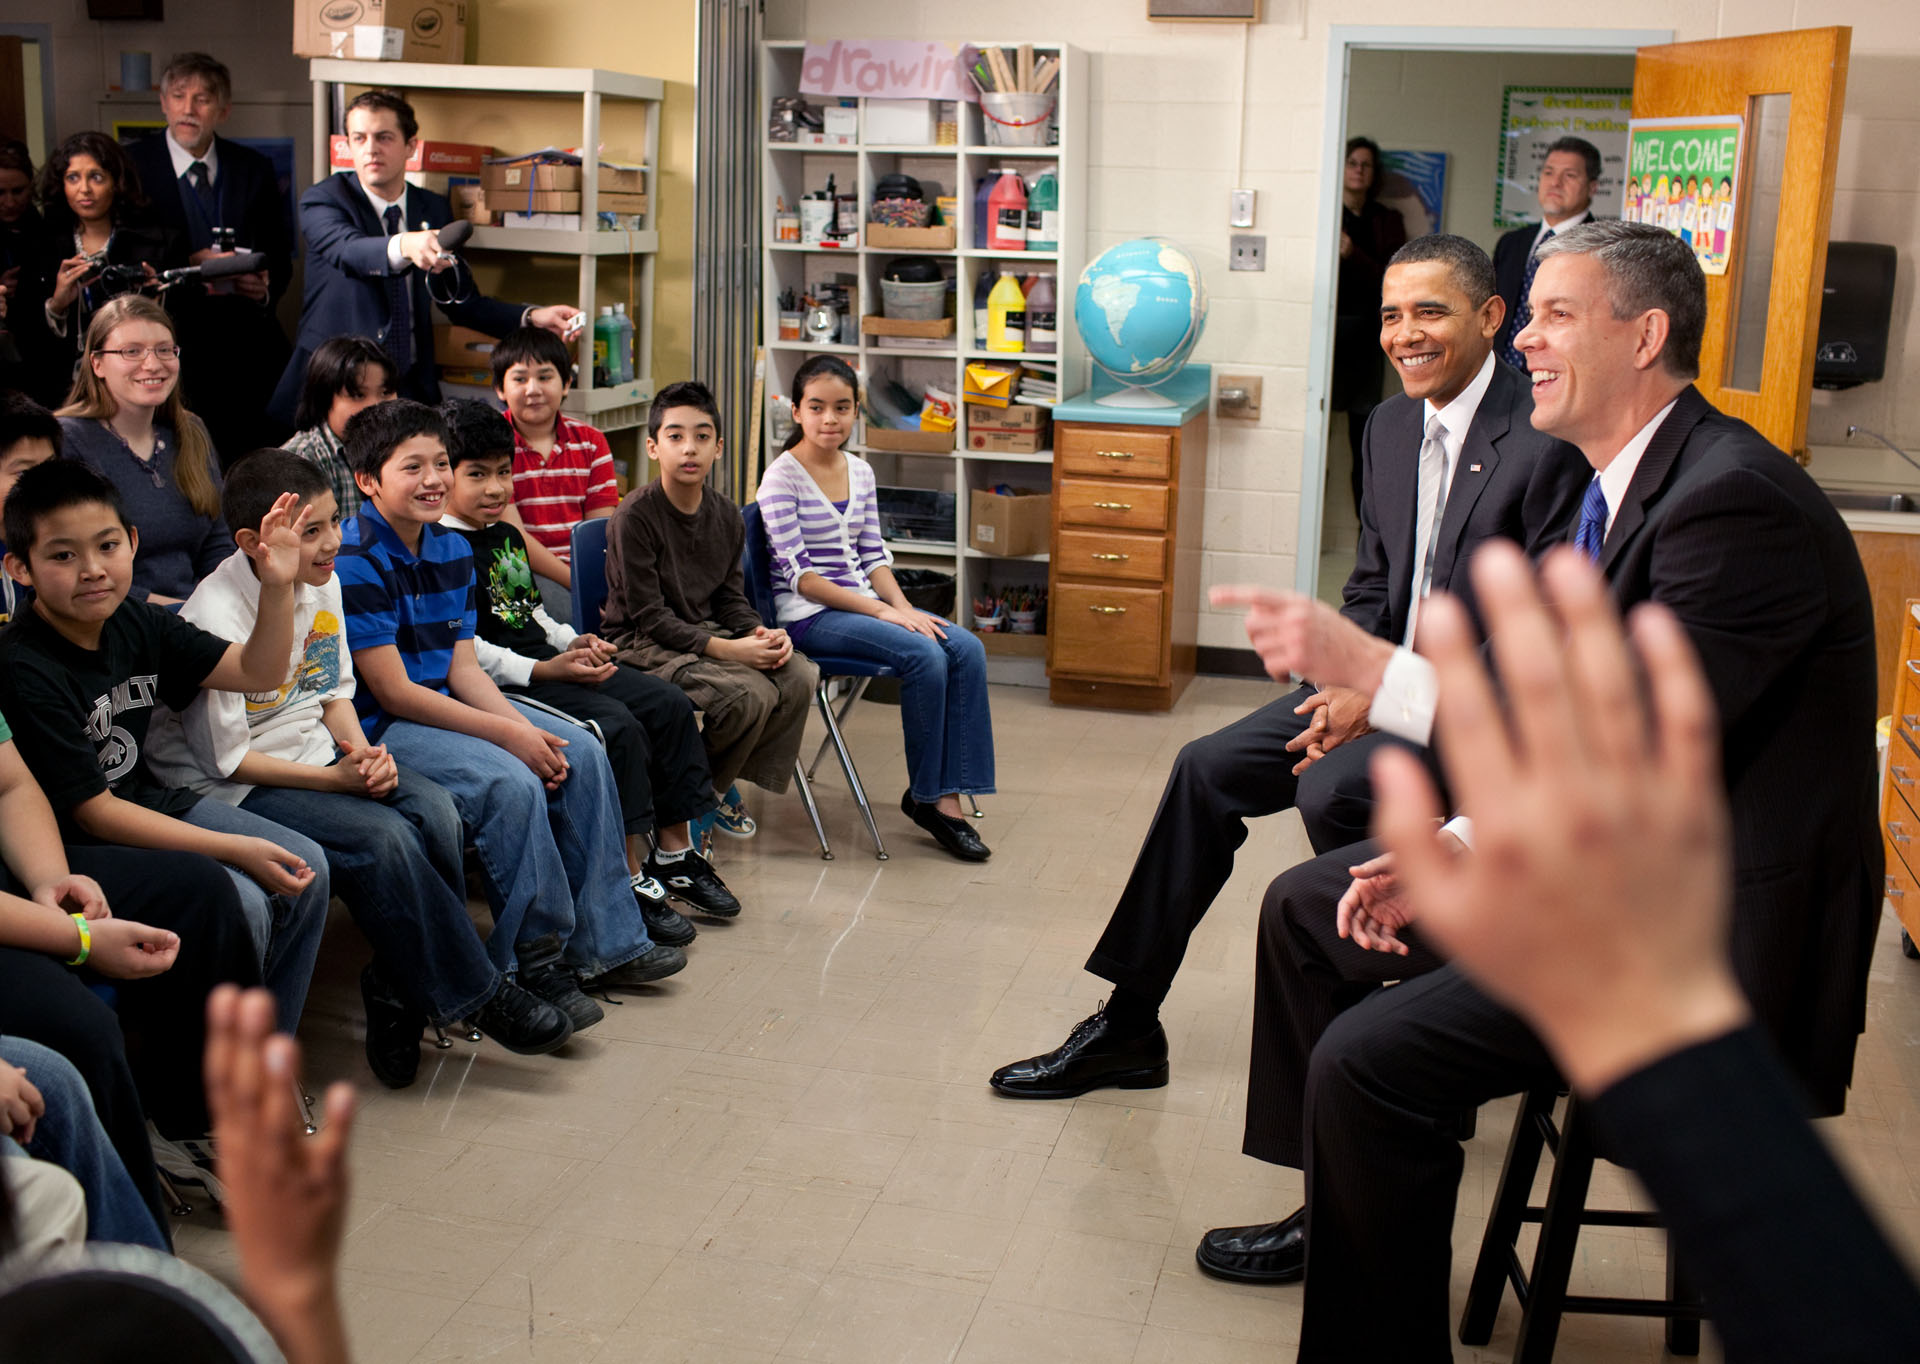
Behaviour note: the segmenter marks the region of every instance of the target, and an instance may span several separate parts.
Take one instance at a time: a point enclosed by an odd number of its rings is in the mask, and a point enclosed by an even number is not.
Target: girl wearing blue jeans
[[[899,674],[909,784],[901,809],[956,859],[984,862],[991,853],[962,814],[959,795],[994,791],[994,754],[982,646],[976,637],[943,618],[912,608],[897,585],[881,536],[873,471],[865,461],[843,452],[856,420],[857,376],[843,360],[822,354],[803,363],[794,381],[795,430],[765,474],[757,495],[770,545],[778,618],[797,648],[889,665]]]

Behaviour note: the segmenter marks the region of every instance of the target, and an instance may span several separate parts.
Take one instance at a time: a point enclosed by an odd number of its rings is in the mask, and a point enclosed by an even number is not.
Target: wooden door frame
[[[1351,56],[1357,50],[1377,50],[1477,53],[1498,52],[1634,56],[1639,48],[1674,42],[1673,29],[1609,29],[1490,27],[1334,25],[1329,27],[1325,89],[1328,116],[1324,124],[1318,216],[1314,244],[1314,281],[1307,374],[1301,491],[1296,542],[1295,589],[1311,597],[1317,589],[1331,415],[1325,406],[1330,385],[1337,282],[1339,217]]]

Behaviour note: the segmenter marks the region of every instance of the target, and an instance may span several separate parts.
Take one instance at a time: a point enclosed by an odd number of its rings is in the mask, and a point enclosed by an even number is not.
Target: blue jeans
[[[46,1108],[25,1148],[28,1154],[66,1169],[80,1185],[86,1198],[89,1240],[133,1243],[171,1254],[170,1245],[102,1127],[86,1085],[74,1067],[53,1050],[17,1036],[0,1037],[0,1059],[27,1072],[27,1079],[41,1092]]]
[[[947,638],[939,641],[863,614],[829,608],[813,616],[800,647],[809,655],[838,655],[892,666],[901,679],[901,708],[910,791],[915,800],[930,803],[947,794],[993,792],[995,781],[994,751],[982,644],[971,633],[943,620]]]
[[[256,786],[240,807],[309,837],[324,849],[334,891],[344,900],[373,948],[378,973],[405,1000],[437,1025],[472,1016],[493,996],[502,977],[473,928],[466,908],[462,824],[458,808],[449,793],[417,772],[401,769],[397,789],[384,799],[287,787]],[[494,934],[510,945],[520,931],[518,921],[496,920]]]
[[[331,895],[327,863],[323,849],[308,837],[215,798],[202,798],[180,818],[196,827],[228,835],[265,839],[304,861],[314,874],[303,890],[292,896],[269,892],[246,873],[228,865],[227,870],[237,891],[261,967],[263,982],[276,999],[279,1029],[290,1034],[297,1032],[326,919]]]
[[[537,726],[567,740],[568,778],[552,793],[520,759],[484,739],[404,720],[393,721],[380,736],[397,763],[428,776],[450,793],[476,849],[496,927],[487,944],[488,955],[503,972],[513,970],[515,945],[554,932],[565,942],[565,963],[592,978],[639,956],[652,948],[627,873],[622,816],[613,777],[605,754],[591,732],[517,703],[516,708]],[[518,924],[518,937],[500,930],[501,923]]]

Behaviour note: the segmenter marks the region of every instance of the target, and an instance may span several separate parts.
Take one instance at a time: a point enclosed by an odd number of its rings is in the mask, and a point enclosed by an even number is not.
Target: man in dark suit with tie
[[[1707,315],[1703,275],[1689,248],[1668,233],[1639,223],[1595,222],[1545,244],[1531,298],[1536,320],[1518,337],[1535,392],[1535,426],[1579,445],[1596,472],[1584,497],[1576,544],[1595,557],[1621,610],[1653,600],[1678,617],[1699,657],[1718,708],[1723,775],[1733,820],[1733,922],[1729,948],[1754,1014],[1823,1116],[1842,1112],[1857,1035],[1864,1026],[1866,977],[1881,898],[1873,726],[1876,693],[1872,611],[1866,581],[1847,528],[1807,473],[1749,427],[1716,411],[1692,386]],[[1292,1247],[1292,1276],[1276,1252],[1282,1224],[1217,1229],[1203,1238],[1198,1257],[1205,1269],[1244,1281],[1296,1277],[1305,1251],[1306,1296],[1299,1358],[1448,1359],[1449,1238],[1462,1162],[1457,1115],[1556,1076],[1550,1056],[1524,1022],[1432,955],[1384,956],[1386,971],[1352,944],[1306,926],[1333,915],[1328,862],[1359,863],[1372,848],[1340,850],[1297,872],[1322,884],[1318,914],[1297,908],[1276,932],[1263,923],[1261,965],[1284,990],[1311,983],[1330,999],[1288,1122],[1250,1103],[1246,1149],[1251,1154],[1305,1168],[1304,1244]],[[1349,630],[1332,650],[1331,675],[1385,692],[1373,712],[1398,714],[1395,733],[1424,742],[1432,719],[1434,678],[1427,662]],[[1255,592],[1251,624],[1270,670],[1321,664],[1315,653],[1343,626],[1314,604]],[[1388,947],[1417,945],[1418,919],[1389,893],[1369,909]],[[1395,1304],[1389,1313],[1377,1303],[1382,1272],[1391,1275]],[[1256,1005],[1256,1028],[1298,1025]],[[1289,617],[1321,619],[1326,628],[1305,632]]]
[[[564,336],[579,310],[567,305],[532,306],[503,303],[478,294],[469,271],[441,249],[438,232],[453,220],[445,197],[406,183],[405,166],[417,141],[418,125],[411,105],[392,91],[371,89],[348,104],[344,126],[355,169],[334,174],[307,190],[300,199],[300,222],[308,249],[303,310],[293,356],[281,377],[269,410],[290,423],[302,388],[308,359],[321,344],[334,336],[354,334],[374,338],[394,361],[396,395],[434,404],[439,402],[430,307],[435,302],[452,322],[498,337],[521,325],[539,326]],[[443,280],[430,295],[428,276]]]
[[[263,154],[218,135],[231,110],[231,78],[227,68],[207,53],[175,54],[160,74],[159,93],[167,130],[129,145],[126,149],[159,223],[188,241],[190,264],[198,265],[236,249],[262,252],[267,269],[208,284],[186,283],[169,290],[168,307],[177,320],[184,357],[181,379],[189,406],[203,420],[224,463],[280,437],[265,415],[266,399],[283,368],[290,346],[274,312],[291,279],[292,247],[289,207],[271,161]]]
[[[1391,648],[1410,639],[1418,605],[1429,590],[1467,587],[1457,571],[1476,545],[1493,536],[1512,540],[1534,555],[1567,537],[1588,471],[1578,451],[1531,428],[1531,400],[1519,375],[1496,362],[1491,347],[1504,317],[1487,255],[1465,238],[1438,234],[1414,239],[1394,254],[1384,275],[1380,343],[1406,391],[1375,408],[1365,430],[1362,454],[1366,469],[1359,546],[1340,615],[1355,632]],[[1192,933],[1229,876],[1249,818],[1298,806],[1315,847],[1342,847],[1365,835],[1368,813],[1367,755],[1382,738],[1369,724],[1370,691],[1308,684],[1181,751],[1127,885],[1086,968],[1116,986],[1103,1010],[1077,1026],[1058,1049],[999,1069],[989,1083],[1011,1098],[1062,1098],[1102,1086],[1155,1087],[1167,1083],[1167,1041],[1157,1016]]]
[[[1531,318],[1528,299],[1537,263],[1536,248],[1558,232],[1594,219],[1589,207],[1602,171],[1602,159],[1597,147],[1580,137],[1565,136],[1550,144],[1539,169],[1536,196],[1542,211],[1542,222],[1508,231],[1497,243],[1493,256],[1499,291],[1508,311],[1496,352],[1504,362],[1524,373],[1527,366],[1512,343]]]

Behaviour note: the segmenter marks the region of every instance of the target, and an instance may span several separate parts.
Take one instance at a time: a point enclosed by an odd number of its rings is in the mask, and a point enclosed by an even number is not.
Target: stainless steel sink
[[[1842,510],[1906,513],[1920,512],[1920,501],[1910,494],[1880,490],[1859,490],[1825,489],[1826,496],[1835,507]]]

